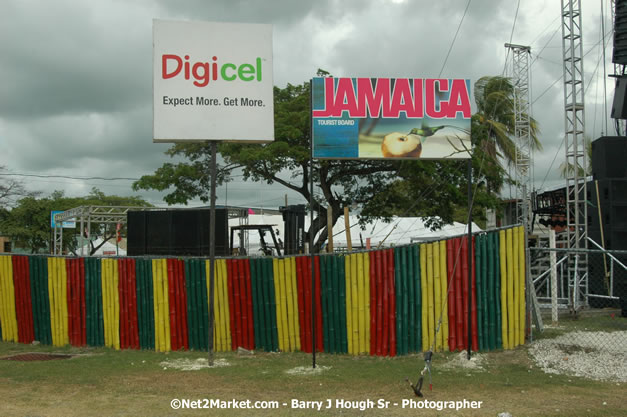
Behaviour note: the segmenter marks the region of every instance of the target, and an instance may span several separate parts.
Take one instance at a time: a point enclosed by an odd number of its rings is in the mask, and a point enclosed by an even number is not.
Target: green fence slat
[[[251,288],[253,300],[253,322],[254,326],[255,348],[266,348],[265,337],[265,331],[262,330],[265,322],[264,318],[263,309],[259,308],[261,307],[263,298],[261,294],[261,288],[258,267],[256,260],[250,258],[249,262],[250,266]]]
[[[94,284],[96,296],[95,299],[95,303],[97,315],[96,321],[97,325],[96,327],[97,346],[104,346],[105,342],[104,335],[104,318],[103,305],[102,282],[102,265],[100,259],[92,259],[93,275],[95,279]]]
[[[420,256],[420,246],[416,245],[413,250],[415,263],[415,275],[414,279],[415,291],[415,323],[416,345],[416,351],[422,351],[422,296],[421,279]]]
[[[201,285],[202,281],[200,264],[198,259],[192,259],[190,262],[190,269],[193,277],[192,286],[193,293],[191,296],[194,302],[194,306],[193,311],[194,315],[196,347],[197,350],[203,350],[203,343],[202,338],[203,334],[202,330],[203,312],[203,303],[202,298],[203,288]],[[206,285],[203,290],[206,294]]]
[[[488,298],[488,274],[489,270],[488,265],[488,258],[490,255],[488,252],[488,236],[484,235],[481,240],[481,242],[483,257],[482,263],[483,269],[483,273],[481,279],[483,285],[482,289],[483,293],[482,297],[483,301],[483,348],[490,351],[490,328],[489,324],[490,306]]]
[[[40,341],[40,323],[38,299],[38,288],[36,280],[37,270],[37,266],[35,266],[34,258],[31,255],[28,259],[29,263],[29,269],[30,279],[31,287],[30,285],[31,298],[33,317],[33,324],[34,336],[35,340]],[[0,324],[0,340],[2,340],[1,322]]]
[[[487,273],[488,271],[487,279],[488,283],[487,287],[488,319],[488,346],[489,350],[494,350],[496,345],[495,324],[495,312],[496,308],[494,294],[495,287],[494,278],[494,253],[493,232],[487,235],[487,257],[488,262]]]
[[[416,352],[415,314],[415,284],[414,280],[415,268],[415,262],[413,254],[415,244],[406,248],[407,277],[406,275],[408,310],[408,325],[407,329],[408,335],[408,352]]]
[[[404,354],[409,354],[413,349],[413,340],[411,336],[411,330],[413,326],[413,304],[411,299],[412,291],[410,280],[412,267],[411,264],[411,246],[404,246],[401,256],[401,262],[403,282],[403,314],[405,317],[405,322],[403,326],[404,348]]]
[[[322,299],[322,333],[324,341],[324,352],[335,353],[336,352],[333,328],[333,288],[333,280],[332,276],[333,272],[333,260],[330,255],[320,256],[320,291]]]
[[[477,235],[475,239],[475,296],[476,304],[477,326],[477,331],[478,347],[480,351],[484,350],[483,341],[483,301],[481,297],[482,292],[481,287],[482,289],[482,254],[481,235]]]
[[[339,307],[339,312],[341,339],[340,338],[341,346],[341,353],[348,353],[348,345],[346,317],[346,292],[345,288],[346,282],[344,257],[339,256],[335,258],[335,269],[339,291],[339,298],[338,303]]]
[[[138,314],[140,341],[140,347],[143,349],[154,349],[154,313],[152,301],[153,296],[152,291],[152,270],[151,261],[146,259],[136,259],[136,284],[137,292]]]
[[[331,317],[333,321],[334,337],[334,353],[344,353],[342,342],[343,334],[342,322],[341,319],[343,312],[342,308],[341,295],[339,290],[340,284],[339,272],[338,268],[339,256],[334,255],[329,258],[329,270],[331,289],[331,305],[332,311]]]
[[[41,337],[45,340],[40,341],[45,344],[52,344],[52,333],[50,315],[50,307],[48,285],[48,275],[47,258],[43,257],[39,257],[37,258],[39,265],[39,278],[38,276],[39,287],[40,307],[41,307],[42,329],[43,333]]]
[[[320,259],[324,261],[325,280],[326,279],[324,287],[327,311],[326,316],[327,322],[324,326],[328,326],[328,336],[329,342],[328,351],[325,344],[325,350],[331,353],[340,353],[340,348],[337,325],[339,321],[337,316],[338,312],[336,306],[335,282],[336,282],[334,270],[334,255],[329,255]]]
[[[264,274],[266,290],[266,295],[269,302],[267,305],[269,307],[265,310],[268,312],[270,319],[270,329],[271,351],[278,351],[278,335],[276,311],[276,302],[274,288],[273,270],[272,259],[270,258],[263,258]]]
[[[183,261],[185,288],[187,296],[186,301],[188,336],[188,345],[190,349],[198,350],[197,345],[198,341],[196,335],[196,321],[195,310],[194,308],[196,303],[195,296],[196,292],[194,286],[195,275],[190,268],[190,264],[191,260],[187,259]]]
[[[396,335],[397,333],[396,343],[397,345],[396,350],[398,354],[403,354],[403,349],[402,324],[405,319],[402,315],[402,294],[401,271],[400,267],[395,269],[395,286],[396,290],[395,292],[396,300],[395,304],[396,308]],[[394,248],[394,257],[395,265],[401,266],[400,258],[400,254],[401,248]]]

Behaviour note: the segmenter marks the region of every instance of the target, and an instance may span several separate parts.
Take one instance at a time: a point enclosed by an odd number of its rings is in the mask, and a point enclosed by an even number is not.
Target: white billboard
[[[272,26],[263,24],[246,24],[153,20],[153,142],[177,142],[215,140],[242,141],[263,143],[274,140],[272,37]]]

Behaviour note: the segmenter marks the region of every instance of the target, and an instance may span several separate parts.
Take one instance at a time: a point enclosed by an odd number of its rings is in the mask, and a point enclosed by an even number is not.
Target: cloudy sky
[[[133,193],[130,180],[79,179],[84,178],[136,178],[153,172],[169,159],[163,153],[170,145],[152,143],[152,20],[158,19],[269,23],[273,25],[274,83],[280,87],[309,80],[320,67],[336,76],[377,77],[431,77],[470,78],[473,82],[485,75],[511,75],[511,59],[504,42],[531,46],[532,114],[539,121],[544,150],[534,156],[535,189],[561,185],[557,168],[564,159],[564,104],[562,76],[561,9],[559,0],[530,0],[516,1],[492,0],[264,0],[0,0],[0,164],[30,189],[42,191],[64,190],[67,195],[85,195],[94,186],[109,194],[139,195],[158,205],[165,206],[158,192]],[[609,0],[582,0],[586,119],[586,135],[594,139],[605,133],[601,9],[603,3],[605,18],[607,74],[613,73]],[[285,188],[237,181],[218,189],[218,204],[275,207],[284,204]],[[613,96],[613,81],[606,77],[608,114]],[[615,134],[608,118],[609,134]],[[298,201],[290,195],[290,203]]]

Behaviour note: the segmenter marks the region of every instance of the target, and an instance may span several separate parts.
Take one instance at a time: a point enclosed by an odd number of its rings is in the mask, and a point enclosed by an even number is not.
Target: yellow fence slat
[[[499,264],[500,272],[500,293],[501,315],[501,333],[503,348],[508,349],[510,348],[508,338],[508,321],[507,298],[507,270],[506,247],[506,234],[504,229],[499,232],[499,256],[500,266]]]
[[[513,249],[513,229],[506,229],[507,259],[507,292],[508,314],[508,343],[511,349],[515,347],[515,330],[516,310],[514,307],[514,283],[515,279],[514,274]]]
[[[428,314],[428,346],[430,347],[434,345],[435,326],[435,319],[434,310],[435,306],[434,299],[434,276],[433,265],[434,261],[433,256],[433,244],[429,243],[427,246],[427,278]]]
[[[512,294],[513,298],[513,315],[514,319],[513,338],[509,341],[512,343],[512,347],[516,347],[520,344],[519,335],[520,324],[519,309],[519,303],[520,299],[519,292],[519,261],[518,257],[519,243],[519,233],[518,228],[513,228],[512,230],[512,252],[510,258],[512,261],[512,278],[513,290]]]
[[[101,259],[103,301],[103,321],[105,332],[105,346],[119,350],[120,346],[119,327],[120,323],[119,318],[119,301],[118,282],[119,280],[117,259]]]
[[[359,339],[359,310],[358,291],[357,268],[357,263],[356,254],[350,254],[350,271],[351,293],[351,312],[352,328],[353,354],[358,355],[360,350]]]
[[[11,256],[0,256],[0,321],[2,325],[2,340],[16,342],[18,341],[18,335],[15,293],[13,281],[12,260]]]
[[[298,301],[298,281],[296,265],[296,257],[292,257],[288,259],[290,265],[291,279],[291,283],[293,303],[294,340],[295,342],[294,349],[299,351],[301,350],[300,335],[299,309],[300,307]]]
[[[67,274],[65,268],[65,259],[61,258],[48,258],[48,272],[49,294],[51,330],[53,346],[63,346],[69,343],[68,327],[67,294]]]
[[[525,238],[524,229],[521,225],[518,229],[519,242],[518,246],[519,250],[518,249],[519,283],[519,292],[518,290],[519,300],[518,304],[519,306],[519,323],[520,321],[518,340],[519,338],[519,344],[524,344],[525,336],[525,322],[526,324],[525,313],[526,304],[525,295],[526,281]]]
[[[438,326],[442,309],[441,288],[440,262],[439,255],[440,257],[439,243],[432,243],[433,247],[433,272],[434,294],[434,328],[432,329],[432,333],[435,339],[431,342],[435,344],[435,351],[438,352],[442,350],[442,334],[437,331]]]
[[[228,285],[227,280],[228,278],[226,260],[220,259],[215,261],[215,266],[216,270],[214,276],[214,324],[213,328],[214,340],[214,349],[216,352],[231,351],[230,321],[230,314],[228,292]],[[210,263],[207,259],[205,263],[206,272],[206,276],[210,278]],[[207,299],[209,299],[210,279],[206,280]]]
[[[162,352],[166,352],[171,350],[169,314],[168,282],[167,269],[167,261],[164,259],[152,259],[153,271],[153,289],[155,318],[155,350]]]
[[[358,354],[367,353],[366,344],[366,330],[365,307],[365,294],[364,275],[363,254],[355,254],[357,272],[357,276],[358,306],[358,311],[359,335],[358,333],[359,347]]]
[[[278,340],[279,350],[283,351],[285,347],[284,348],[283,332],[282,313],[281,292],[279,276],[279,259],[273,257],[272,261],[273,265],[273,274],[275,297],[276,310],[277,332],[277,336]]]
[[[230,310],[228,292],[228,278],[227,265],[226,260],[220,260],[218,264],[220,266],[221,274],[221,281],[222,289],[221,293],[222,297],[223,323],[224,331],[223,331],[225,338],[223,343],[223,347],[224,351],[230,351],[232,343],[231,335],[230,322]]]
[[[286,299],[286,309],[287,313],[286,316],[288,327],[288,333],[289,351],[294,351],[296,346],[295,323],[298,319],[298,313],[294,314],[294,293],[292,285],[293,278],[290,257],[282,260],[284,271],[284,279]]]

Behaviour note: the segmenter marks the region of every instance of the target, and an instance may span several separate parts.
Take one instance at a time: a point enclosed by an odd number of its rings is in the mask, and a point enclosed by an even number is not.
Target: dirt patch
[[[330,369],[330,366],[316,366],[316,368],[310,367],[301,366],[292,368],[284,372],[290,375],[318,375]]]
[[[467,351],[462,351],[452,357],[449,361],[442,365],[442,368],[447,369],[462,369],[472,371],[485,371],[484,366],[486,362],[486,355],[474,352],[472,354],[470,360],[467,357]]]
[[[528,350],[538,366],[546,373],[572,375],[597,380],[602,380],[620,382],[627,382],[627,331],[611,332],[590,332],[578,331],[568,333],[553,339],[545,339],[534,342]]]
[[[170,368],[185,371],[192,371],[204,369],[208,369],[222,367],[230,366],[230,363],[224,359],[216,359],[211,367],[209,366],[207,358],[200,358],[196,359],[183,359],[169,360],[161,362],[160,363],[164,370],[166,370]]]

